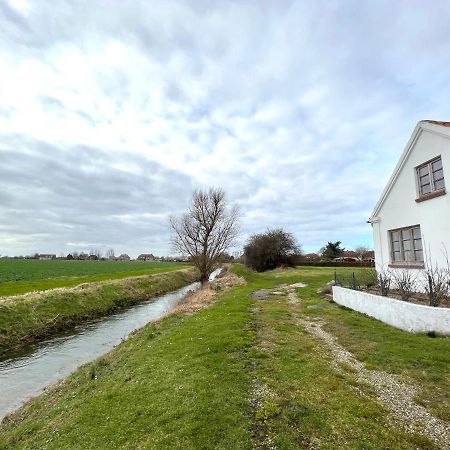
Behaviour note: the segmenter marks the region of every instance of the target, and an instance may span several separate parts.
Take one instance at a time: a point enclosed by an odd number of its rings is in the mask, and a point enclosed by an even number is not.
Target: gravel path
[[[432,440],[443,449],[450,449],[450,428],[447,423],[435,417],[425,408],[414,402],[414,397],[416,390],[413,386],[403,383],[395,376],[382,371],[369,370],[348,351],[336,342],[336,338],[321,327],[326,323],[320,320],[313,320],[299,319],[299,324],[305,328],[308,332],[325,342],[332,352],[333,358],[333,366],[338,370],[342,370],[342,365],[345,365],[354,371],[359,382],[370,384],[374,389],[377,395],[389,409],[394,419],[408,432],[417,432],[419,428],[420,433]]]

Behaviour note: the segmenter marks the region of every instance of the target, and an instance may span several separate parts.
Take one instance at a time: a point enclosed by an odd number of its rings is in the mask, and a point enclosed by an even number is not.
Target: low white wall
[[[335,286],[333,286],[333,300],[337,303],[359,312],[366,314],[395,327],[411,332],[419,333],[433,331],[440,334],[450,334],[450,308],[433,307],[411,303],[363,292]]]

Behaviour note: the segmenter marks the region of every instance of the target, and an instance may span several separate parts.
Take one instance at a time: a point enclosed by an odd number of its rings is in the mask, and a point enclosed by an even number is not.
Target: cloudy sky
[[[416,123],[422,119],[449,120],[450,76],[450,1],[341,1],[185,0],[118,1],[0,0],[0,255],[113,248],[134,256],[141,252],[170,254],[167,215],[184,211],[193,189],[220,185],[242,209],[242,238],[270,227],[282,227],[294,233],[307,252],[319,249],[327,240],[341,240],[347,248],[372,243],[371,230],[366,221]]]

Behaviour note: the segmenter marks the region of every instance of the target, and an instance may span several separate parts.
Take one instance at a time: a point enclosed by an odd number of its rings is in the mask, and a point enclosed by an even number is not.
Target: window
[[[417,167],[417,175],[419,191],[419,195],[422,196],[429,194],[436,191],[440,191],[445,189],[444,177],[441,157],[440,156],[427,163]]]
[[[423,262],[423,253],[420,226],[414,226],[412,227],[404,228],[390,231],[391,255],[392,263],[419,263]]]

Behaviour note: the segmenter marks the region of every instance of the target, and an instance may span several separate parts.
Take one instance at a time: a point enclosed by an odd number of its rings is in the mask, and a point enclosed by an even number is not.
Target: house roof
[[[450,122],[429,120],[422,120],[418,122],[410,138],[407,143],[401,156],[389,180],[369,219],[369,222],[377,222],[377,216],[381,209],[393,186],[406,162],[406,161],[414,146],[418,138],[423,131],[432,132],[430,133],[438,134],[447,138],[450,138]]]
[[[429,120],[422,120],[422,122],[425,122],[434,124],[447,127],[450,127],[450,122],[439,121]]]

